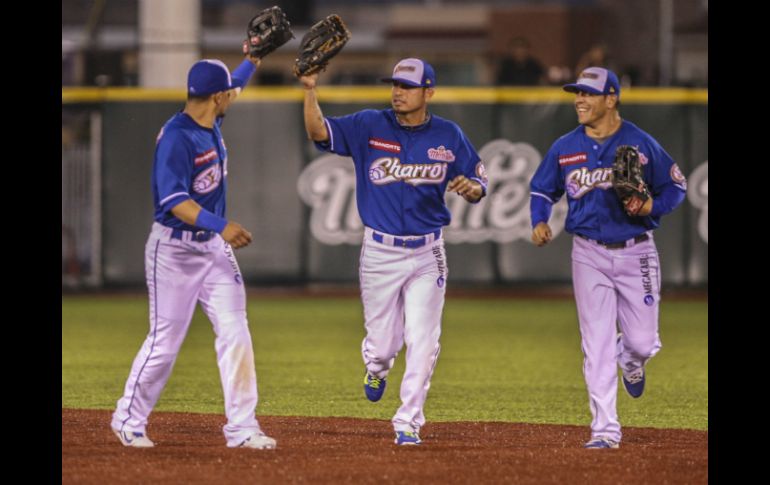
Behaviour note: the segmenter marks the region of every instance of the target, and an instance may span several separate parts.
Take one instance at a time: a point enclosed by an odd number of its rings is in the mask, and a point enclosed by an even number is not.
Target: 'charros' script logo
[[[192,184],[192,187],[194,191],[200,194],[205,194],[210,192],[217,188],[221,182],[222,174],[220,164],[215,164],[200,173],[194,180]]]
[[[612,168],[599,168],[592,170],[588,170],[585,166],[568,173],[565,179],[565,186],[567,194],[574,199],[579,199],[594,188],[609,189],[612,185],[610,178],[612,173]]]
[[[691,188],[687,193],[688,198],[693,206],[701,211],[698,221],[698,232],[703,241],[708,245],[708,161],[705,161],[694,170],[690,175],[690,182]]]
[[[423,184],[438,184],[444,181],[447,169],[447,165],[443,163],[425,164],[408,164],[402,165],[399,159],[395,157],[384,157],[376,160],[370,165],[369,174],[370,180],[376,185],[382,185],[402,181],[415,186]]]
[[[514,143],[505,139],[496,139],[487,143],[478,152],[486,171],[477,164],[476,172],[483,181],[488,176],[488,195],[476,204],[470,204],[455,194],[446,194],[446,203],[452,215],[451,224],[444,229],[444,238],[448,244],[490,242],[509,243],[520,239],[529,242],[531,235],[529,208],[529,182],[542,159],[540,153],[528,143]],[[363,226],[357,211],[355,195],[355,176],[350,159],[333,154],[324,154],[308,165],[301,174],[297,184],[298,192],[303,201],[311,207],[310,230],[314,237],[323,244],[336,245],[341,244],[360,245],[363,235]],[[566,200],[562,200],[553,206],[550,224],[555,238],[562,230],[567,212]],[[393,162],[387,167],[387,158],[369,167],[370,180],[374,177],[386,177],[393,168]]]
[[[455,156],[450,149],[448,150],[442,145],[437,148],[432,148],[428,149],[427,153],[429,159],[442,161],[449,162],[455,162]]]

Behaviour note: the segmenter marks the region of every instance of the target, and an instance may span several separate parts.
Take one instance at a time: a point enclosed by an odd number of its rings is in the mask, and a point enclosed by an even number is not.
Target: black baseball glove
[[[277,5],[263,10],[251,19],[247,27],[247,38],[244,44],[244,54],[248,54],[252,57],[262,58],[280,47],[294,37],[293,33],[290,28],[290,24],[282,10]]]
[[[302,39],[300,46],[299,56],[295,61],[293,72],[298,77],[313,74],[325,69],[329,60],[339,53],[352,35],[342,20],[338,15],[332,14],[312,26]]]
[[[644,204],[650,197],[649,189],[643,179],[643,172],[638,149],[636,147],[627,145],[620,145],[616,150],[616,154],[612,169],[612,185],[618,197],[622,202],[627,213],[632,216],[636,216]]]

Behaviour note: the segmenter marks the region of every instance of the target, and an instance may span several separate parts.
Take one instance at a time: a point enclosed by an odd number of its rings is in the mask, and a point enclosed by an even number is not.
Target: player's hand
[[[628,215],[632,216],[636,216],[640,217],[649,215],[651,213],[653,205],[653,201],[652,197],[646,200],[636,213],[633,213],[633,210],[630,210],[630,207],[634,207],[635,203],[638,207],[638,202],[634,200],[633,196],[623,200],[624,207]]]
[[[455,192],[459,195],[463,196],[467,201],[472,202],[479,200],[483,192],[481,185],[477,182],[469,179],[462,175],[459,175],[450,181],[447,187],[447,191],[451,192]]]
[[[552,237],[552,233],[551,229],[548,224],[544,222],[540,222],[534,227],[532,234],[532,240],[534,244],[540,247],[546,244],[551,241]]]
[[[259,67],[261,63],[261,58],[254,56],[250,55],[250,52],[247,39],[246,41],[245,39],[242,44],[242,50],[247,59],[248,59],[253,63],[255,67]]]
[[[238,223],[229,221],[221,234],[222,238],[234,248],[236,249],[247,246],[248,244],[252,242],[252,234]]]
[[[316,73],[298,77],[303,86],[306,90],[315,89],[316,85],[319,74],[317,71]]]

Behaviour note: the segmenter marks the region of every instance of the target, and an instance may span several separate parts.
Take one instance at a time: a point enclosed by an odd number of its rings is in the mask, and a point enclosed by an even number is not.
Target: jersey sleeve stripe
[[[551,198],[544,194],[537,192],[531,192],[531,196],[537,196],[545,199],[551,203],[552,204],[554,204],[554,202]]]
[[[477,181],[484,189],[486,192],[487,188],[487,185],[482,179],[475,177],[471,177],[471,180]]]
[[[159,205],[163,205],[170,200],[181,195],[185,195],[189,197],[189,194],[186,192],[178,192],[168,196],[160,201]]]
[[[326,126],[328,134],[329,134],[330,147],[331,151],[334,151],[334,143],[333,132],[330,124],[326,118],[324,118],[324,122]]]

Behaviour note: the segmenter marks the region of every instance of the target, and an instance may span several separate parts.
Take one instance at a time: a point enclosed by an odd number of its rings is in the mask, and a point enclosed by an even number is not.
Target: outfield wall
[[[352,163],[347,159],[318,152],[306,138],[302,120],[302,94],[299,88],[248,88],[228,111],[222,131],[228,148],[228,215],[252,231],[256,241],[237,255],[247,282],[356,282],[362,227],[355,208]],[[459,124],[484,159],[490,178],[489,196],[479,205],[469,206],[453,195],[448,197],[454,220],[445,233],[452,280],[471,283],[569,282],[571,239],[562,231],[565,209],[563,200],[555,209],[552,221],[557,236],[551,245],[537,249],[529,241],[528,181],[553,140],[577,126],[571,96],[555,88],[439,88],[430,110]],[[184,104],[184,93],[174,90],[114,89],[62,89],[63,109],[92,109],[101,112],[101,276],[105,284],[143,283],[143,246],[152,220],[152,200],[149,185],[155,138],[161,125]],[[661,253],[664,283],[682,285],[700,285],[708,283],[708,92],[701,90],[638,88],[624,92],[621,114],[654,136],[677,162],[689,181],[688,199],[672,214],[664,218],[655,238]],[[388,107],[388,87],[320,87],[319,96],[325,115],[342,115],[366,108]]]

